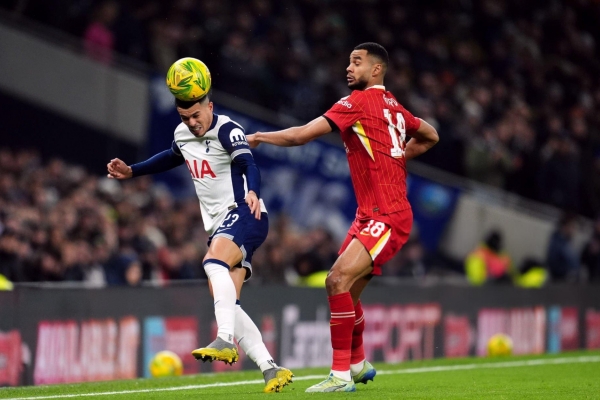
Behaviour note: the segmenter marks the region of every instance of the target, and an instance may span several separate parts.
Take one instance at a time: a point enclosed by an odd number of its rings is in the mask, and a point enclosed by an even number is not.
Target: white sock
[[[218,327],[218,331],[217,336],[230,343],[233,343],[235,323],[236,291],[234,283],[229,274],[229,269],[224,266],[227,264],[219,264],[215,262],[219,260],[210,260],[204,264],[204,269],[211,283],[214,297],[215,314]]]
[[[352,379],[350,370],[345,371],[341,371],[331,370],[331,373],[335,376],[345,381],[351,381]]]
[[[262,335],[256,325],[240,306],[239,304],[235,308],[235,337],[239,345],[249,358],[256,363],[263,373],[266,369],[276,368],[277,364],[273,360],[262,339]]]
[[[356,364],[351,364],[350,367],[351,374],[354,376],[358,375],[362,370],[364,366],[365,360],[362,360],[362,361]]]

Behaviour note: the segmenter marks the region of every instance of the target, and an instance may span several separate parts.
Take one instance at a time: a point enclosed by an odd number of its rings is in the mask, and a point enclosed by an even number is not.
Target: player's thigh
[[[217,237],[211,240],[210,246],[204,260],[205,261],[209,259],[216,259],[226,263],[230,268],[237,265],[242,261],[243,255],[238,245],[233,241],[224,237]]]
[[[412,228],[413,220],[412,210],[409,209],[391,214],[382,219],[382,224],[385,225],[379,237],[377,244],[370,250],[373,260],[373,275],[382,275],[382,266],[394,257],[407,242]]]
[[[331,269],[328,278],[330,285],[342,285],[347,288],[345,291],[349,290],[352,285],[359,279],[369,275],[372,271],[372,260],[371,256],[362,243],[358,239],[353,238],[342,253],[338,258]]]
[[[252,274],[252,268],[251,263],[253,252],[266,240],[269,225],[267,212],[263,212],[259,221],[250,211],[248,206],[245,204],[235,209],[230,211],[221,225],[209,240],[209,256],[216,258],[228,263],[231,266],[241,264],[245,273],[245,280],[248,280]],[[227,247],[228,254],[236,256],[224,259],[222,255],[224,250],[223,239],[227,240],[237,246],[239,252],[229,245]],[[219,241],[213,247],[213,242]]]

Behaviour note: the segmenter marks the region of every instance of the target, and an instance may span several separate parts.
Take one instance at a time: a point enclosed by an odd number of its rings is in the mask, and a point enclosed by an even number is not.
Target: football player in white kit
[[[240,306],[239,299],[243,282],[250,278],[252,272],[251,261],[253,253],[265,240],[268,232],[268,218],[265,207],[260,197],[260,173],[254,161],[242,127],[226,116],[214,114],[210,94],[195,102],[176,101],[176,107],[182,121],[175,130],[172,147],[147,160],[130,166],[116,157],[107,164],[109,178],[124,179],[166,171],[186,163],[190,172],[199,200],[204,227],[209,234],[209,249],[202,263],[214,298],[215,312],[218,329],[217,338],[209,345],[191,352],[198,360],[207,361],[219,360],[230,364],[238,360],[237,348],[233,341],[234,337],[245,352],[260,368],[265,378],[265,392],[277,392],[292,381],[292,371],[276,365],[262,340],[261,333],[250,318]]]

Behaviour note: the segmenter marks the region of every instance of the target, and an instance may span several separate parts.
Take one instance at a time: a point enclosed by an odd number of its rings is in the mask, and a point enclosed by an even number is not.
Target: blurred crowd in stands
[[[434,0],[430,1],[318,0],[175,0],[168,2],[153,0],[9,0],[0,7],[82,38],[84,52],[100,63],[113,63],[122,55],[148,64],[162,75],[173,61],[186,55],[203,59],[212,71],[214,88],[306,121],[320,115],[348,91],[344,78],[349,52],[363,41],[378,41],[389,50],[391,63],[385,84],[410,111],[434,125],[440,134],[441,142],[420,159],[434,166],[574,212],[594,217],[600,212],[600,2],[592,0]],[[173,279],[204,278],[200,262],[206,251],[206,238],[196,200],[175,201],[166,189],[152,184],[148,177],[121,183],[98,177],[56,158],[44,164],[35,152],[1,150],[0,155],[0,274],[13,281],[83,281],[90,285],[137,285],[143,280],[159,283]],[[322,228],[300,233],[285,216],[273,216],[270,237],[254,257],[254,282],[286,282],[290,284],[309,284],[308,277],[332,266],[339,244]],[[600,279],[600,221],[581,255],[570,244],[573,227],[572,217],[563,219],[549,242],[547,261],[542,259],[552,280]],[[423,277],[444,262],[427,255],[415,237],[386,269],[388,275]],[[500,240],[491,232],[471,256],[471,270],[482,272],[477,257],[509,264],[503,257]],[[507,280],[508,270],[491,278],[492,267],[479,282]]]
[[[158,284],[179,279],[201,279],[206,277],[202,269],[202,260],[206,252],[208,235],[204,231],[197,199],[175,201],[169,192],[146,177],[125,181],[118,181],[90,174],[80,166],[69,165],[57,158],[44,164],[35,151],[12,152],[7,149],[0,149],[0,275],[12,282],[82,282],[93,287],[108,285],[139,285],[143,280]],[[305,232],[295,230],[284,215],[279,218],[272,217],[273,224],[267,241],[253,257],[254,276],[250,283],[277,283],[302,284],[301,280],[315,272],[329,269],[336,257],[339,244],[334,242],[331,235],[321,229]]]
[[[543,286],[550,282],[576,283],[587,282],[600,283],[600,217],[595,221],[590,237],[580,250],[574,243],[575,232],[580,228],[577,216],[571,213],[565,213],[558,221],[554,230],[548,238],[544,260],[528,257],[522,260],[519,265],[515,264],[510,254],[506,250],[504,245],[505,239],[501,230],[494,229],[487,233],[485,237],[467,256],[464,263],[464,270],[467,280],[473,285],[478,286],[486,284],[500,284],[511,283],[517,286],[529,288],[534,288]]]
[[[206,278],[200,264],[206,252],[207,235],[204,231],[197,199],[175,200],[167,189],[153,183],[149,177],[118,181],[90,174],[82,167],[68,164],[57,158],[44,163],[35,151],[12,151],[0,148],[0,278],[15,282],[81,282],[88,286],[123,285],[135,286],[147,282],[161,285],[173,280]],[[575,282],[583,280],[600,281],[600,218],[590,241],[579,255],[570,241],[577,223],[573,217],[565,217],[549,241],[547,262],[518,268],[518,273],[503,249],[501,233],[493,232],[467,259],[466,270],[468,279],[474,284],[496,283],[525,278],[523,274],[532,268],[548,268],[541,282],[538,275],[528,277],[543,285],[549,280]],[[253,256],[254,275],[251,284],[274,283],[297,285],[323,286],[326,272],[336,260],[339,243],[324,229],[301,231],[284,215],[270,215],[271,227],[266,243]],[[412,237],[401,252],[385,266],[384,276],[422,279],[427,276],[453,275],[462,277],[462,265],[426,253],[416,237]]]
[[[274,110],[308,120],[319,115],[348,92],[344,77],[349,53],[354,46],[365,41],[376,41],[387,47],[392,61],[385,84],[414,114],[427,120],[440,131],[441,143],[421,159],[438,167],[566,209],[593,217],[600,212],[600,12],[600,2],[592,0],[435,0],[429,1],[343,0],[249,0],[178,0],[163,2],[156,0],[14,0],[7,5],[14,12],[61,29],[84,39],[85,51],[96,60],[111,64],[119,53],[150,64],[162,75],[173,61],[186,55],[201,58],[212,70],[214,87]]]

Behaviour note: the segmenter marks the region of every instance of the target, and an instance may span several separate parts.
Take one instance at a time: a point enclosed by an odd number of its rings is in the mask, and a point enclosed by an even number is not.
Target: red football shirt
[[[362,218],[388,214],[410,208],[406,194],[406,178],[405,147],[406,135],[413,133],[420,127],[421,121],[404,108],[384,86],[377,85],[361,91],[356,90],[336,103],[323,115],[339,127],[346,151],[352,180],[358,204],[357,217]]]

